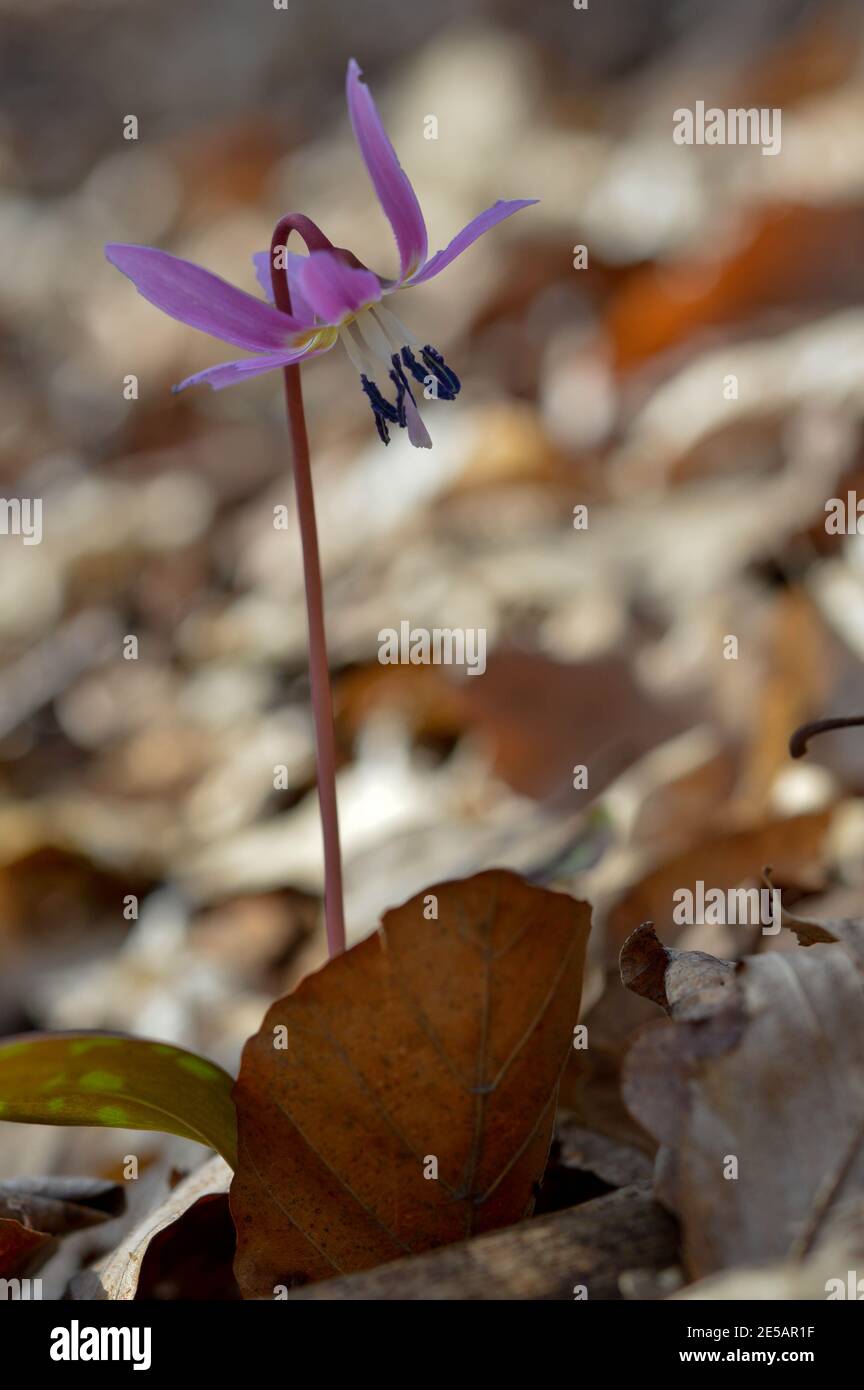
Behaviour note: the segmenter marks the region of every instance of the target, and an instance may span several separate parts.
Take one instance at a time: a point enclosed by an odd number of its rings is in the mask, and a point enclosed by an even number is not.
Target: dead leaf
[[[853,956],[840,943],[750,957],[734,968],[701,953],[669,953],[645,930],[622,951],[623,972],[637,989],[659,995],[661,975],[673,1022],[649,1026],[632,1047],[624,1065],[623,1096],[633,1115],[662,1143],[654,1179],[658,1197],[678,1215],[683,1229],[683,1262],[694,1279],[734,1266],[808,1254],[844,1205],[861,1198],[864,1181],[864,980]],[[727,1169],[734,1158],[738,1180],[728,1179]]]
[[[226,1191],[203,1194],[173,1221],[156,1233],[150,1241],[142,1257],[135,1297],[136,1301],[236,1301],[241,1297],[233,1272],[236,1238]]]
[[[357,1270],[518,1221],[530,1212],[549,1149],[559,1080],[577,1020],[590,918],[588,905],[528,884],[508,871],[492,870],[465,880],[439,884],[384,915],[380,931],[328,965],[270,1008],[259,1033],[247,1043],[235,1092],[239,1126],[239,1161],[230,1204],[238,1232],[237,1278],[246,1296],[273,1297],[274,1289]],[[433,1156],[437,1161],[437,1181],[423,1175]],[[437,918],[423,910],[437,899]]]
[[[135,1299],[149,1246],[161,1232],[166,1231],[198,1202],[227,1192],[232,1171],[220,1156],[214,1155],[176,1186],[161,1205],[142,1220],[98,1267],[75,1276],[70,1285],[70,1297],[74,1299],[106,1299],[123,1301]],[[152,1294],[152,1283],[147,1286]]]
[[[773,865],[778,883],[791,882],[810,885],[811,890],[822,885],[819,873],[822,846],[831,818],[831,811],[825,811],[778,820],[712,837],[674,856],[627,889],[609,910],[606,927],[610,948],[617,952],[636,927],[647,921],[662,922],[664,931],[672,918],[674,892],[702,880],[708,887],[729,891],[751,882],[759,886],[765,865]]]
[[[726,242],[720,256],[683,259],[670,266],[652,266],[635,271],[612,300],[608,313],[608,327],[617,367],[622,373],[716,325],[747,319],[757,312],[778,305],[804,305],[815,300],[821,307],[843,271],[856,279],[861,273],[856,243],[864,226],[864,211],[859,207],[776,205],[755,216],[745,238],[731,245]]]
[[[327,1281],[289,1293],[289,1300],[387,1301],[426,1300],[481,1301],[574,1300],[574,1286],[584,1285],[590,1301],[621,1299],[628,1272],[636,1269],[661,1273],[673,1263],[678,1245],[674,1224],[652,1198],[648,1185],[633,1184],[574,1208],[531,1220],[514,1227],[346,1277]]]
[[[713,1300],[758,1301],[847,1299],[860,1300],[861,1296],[857,1272],[864,1257],[864,1206],[856,1204],[833,1223],[811,1253],[803,1259],[787,1259],[755,1268],[737,1269],[708,1277],[673,1295],[673,1299],[689,1301]]]
[[[28,1277],[39,1268],[55,1250],[57,1243],[56,1239],[46,1232],[40,1231],[14,1219],[0,1218],[0,1278],[6,1279]]]
[[[125,1208],[125,1191],[119,1183],[84,1177],[49,1176],[34,1178],[20,1178],[0,1182],[0,1217],[15,1220],[52,1235],[62,1235],[103,1223],[120,1214]]]
[[[497,774],[518,793],[540,799],[557,797],[573,805],[573,765],[590,765],[590,791],[593,798],[650,749],[695,721],[692,706],[660,704],[638,685],[628,662],[615,654],[579,663],[562,663],[537,652],[502,648],[490,654],[482,682],[466,680],[462,689],[467,724],[489,747]]]
[[[848,888],[836,888],[806,905],[807,916],[792,911],[781,903],[781,924],[795,934],[802,946],[831,942],[843,942],[852,954],[856,956],[864,968],[864,904],[860,890]],[[772,885],[772,878],[770,872],[765,875],[766,884]],[[836,915],[839,909],[844,915]]]

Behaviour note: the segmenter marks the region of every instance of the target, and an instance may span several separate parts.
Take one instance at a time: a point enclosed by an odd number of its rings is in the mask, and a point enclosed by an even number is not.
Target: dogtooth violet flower
[[[401,266],[398,278],[389,280],[373,272],[349,251],[334,246],[311,220],[299,215],[286,219],[307,241],[307,256],[280,250],[281,260],[272,262],[276,271],[285,271],[291,306],[290,315],[274,303],[270,259],[276,248],[254,255],[255,272],[269,302],[256,298],[197,265],[155,248],[115,243],[106,245],[106,258],[132,281],[141,295],[171,317],[251,353],[251,357],[204,369],[177,385],[175,391],[203,381],[216,390],[318,356],[341,341],[358,373],[382,442],[389,443],[390,427],[406,427],[411,444],[428,449],[432,443],[417,407],[418,384],[429,398],[453,400],[461,384],[439,351],[415,338],[385,302],[398,292],[428,282],[446,268],[482,234],[537,199],[499,201],[469,222],[444,249],[428,257],[427,231],[417,196],[393,149],[357,62],[350,60],[346,77],[347,104],[354,134],[374,188],[395,237]]]

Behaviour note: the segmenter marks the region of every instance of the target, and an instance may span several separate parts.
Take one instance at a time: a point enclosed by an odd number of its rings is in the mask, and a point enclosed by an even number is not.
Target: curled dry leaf
[[[49,1176],[34,1178],[19,1178],[0,1182],[0,1217],[16,1220],[53,1235],[63,1235],[103,1223],[120,1214],[125,1209],[125,1192],[120,1184],[104,1180],[70,1176]]]
[[[231,1169],[219,1155],[214,1155],[175,1187],[164,1202],[126,1235],[114,1251],[95,1269],[84,1271],[72,1280],[70,1295],[76,1299],[104,1299],[124,1301],[134,1299],[151,1242],[181,1220],[196,1204],[223,1199],[231,1181]]]
[[[384,915],[380,931],[302,982],[296,992],[272,1005],[259,1032],[247,1043],[235,1092],[239,1130],[239,1162],[231,1193],[231,1207],[238,1233],[237,1277],[245,1296],[272,1297],[277,1286],[300,1284],[370,1267],[517,1221],[531,1211],[549,1151],[560,1074],[573,1042],[591,914],[587,904],[528,884],[510,872],[489,871],[465,880],[439,884]]]
[[[57,1247],[56,1237],[85,1229],[109,1220],[125,1207],[125,1194],[119,1184],[83,1177],[50,1176],[35,1178],[22,1178],[0,1182],[0,1278],[18,1277],[31,1274],[48,1260]]]
[[[820,1241],[829,1223],[864,1191],[864,987],[859,960],[841,943],[747,958],[735,968],[701,953],[669,953],[645,927],[622,950],[622,975],[632,988],[665,1004],[673,1022],[649,1025],[629,1051],[623,1073],[623,1097],[634,1116],[660,1143],[655,1180],[658,1197],[678,1215],[683,1227],[684,1262],[693,1279],[734,1266],[804,1256]]]
[[[817,899],[817,905],[822,909],[814,916],[814,909],[808,905],[807,916],[789,910],[782,904],[781,924],[795,934],[801,946],[810,946],[818,943],[843,942],[852,955],[856,956],[864,969],[864,918],[860,893],[854,890],[836,890]],[[838,901],[849,907],[854,915],[835,916],[830,908]],[[766,884],[772,886],[770,871],[765,877]]]

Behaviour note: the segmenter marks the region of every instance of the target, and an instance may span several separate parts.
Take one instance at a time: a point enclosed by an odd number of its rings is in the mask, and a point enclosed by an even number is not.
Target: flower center
[[[409,378],[422,386],[424,399],[454,400],[461,388],[459,378],[446,364],[442,355],[429,344],[421,346],[418,341],[390,310],[377,303],[360,311],[340,326],[339,335],[353,364],[360,374],[361,386],[371,406],[379,436],[385,445],[390,441],[389,425],[410,426],[409,413],[417,414],[417,403]],[[387,399],[375,378],[385,376],[392,384],[395,400]]]

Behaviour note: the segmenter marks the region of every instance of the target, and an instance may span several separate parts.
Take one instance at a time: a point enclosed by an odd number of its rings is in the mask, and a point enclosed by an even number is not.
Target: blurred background
[[[4,0],[0,5],[0,464],[3,498],[42,498],[42,544],[0,535],[0,1029],[107,1027],[178,1041],[233,1067],[269,1001],[324,961],[321,854],[306,666],[302,576],[280,382],[271,375],[222,392],[169,393],[172,383],[233,353],[156,312],[102,257],[106,240],[160,245],[255,291],[252,263],[282,213],[299,209],[384,275],[396,272],[396,250],[350,133],[343,96],[346,59],[358,58],[423,207],[434,251],[495,198],[540,198],[395,309],[462,377],[459,401],[427,409],[434,450],[379,444],[353,369],[340,350],[304,367],[337,714],[339,793],[350,939],[373,931],[381,912],[433,882],[499,864],[589,897],[597,908],[589,1010],[620,1035],[613,959],[624,935],[690,877],[735,883],[765,865],[818,884],[828,825],[856,883],[864,743],[853,731],[824,740],[801,766],[788,761],[787,736],[804,719],[864,711],[864,551],[860,537],[826,534],[825,501],[864,487],[864,18],[860,5],[818,0],[592,0],[586,11],[558,3],[293,0],[283,11],[267,0]],[[192,1162],[196,1147],[161,1137],[0,1125],[0,1172],[115,1171],[130,1144],[158,1164]],[[487,629],[487,672],[467,679],[451,667],[379,665],[378,630],[411,624]],[[783,147],[676,145],[672,112],[705,106],[781,108]],[[273,529],[277,506],[288,506],[289,530]]]

